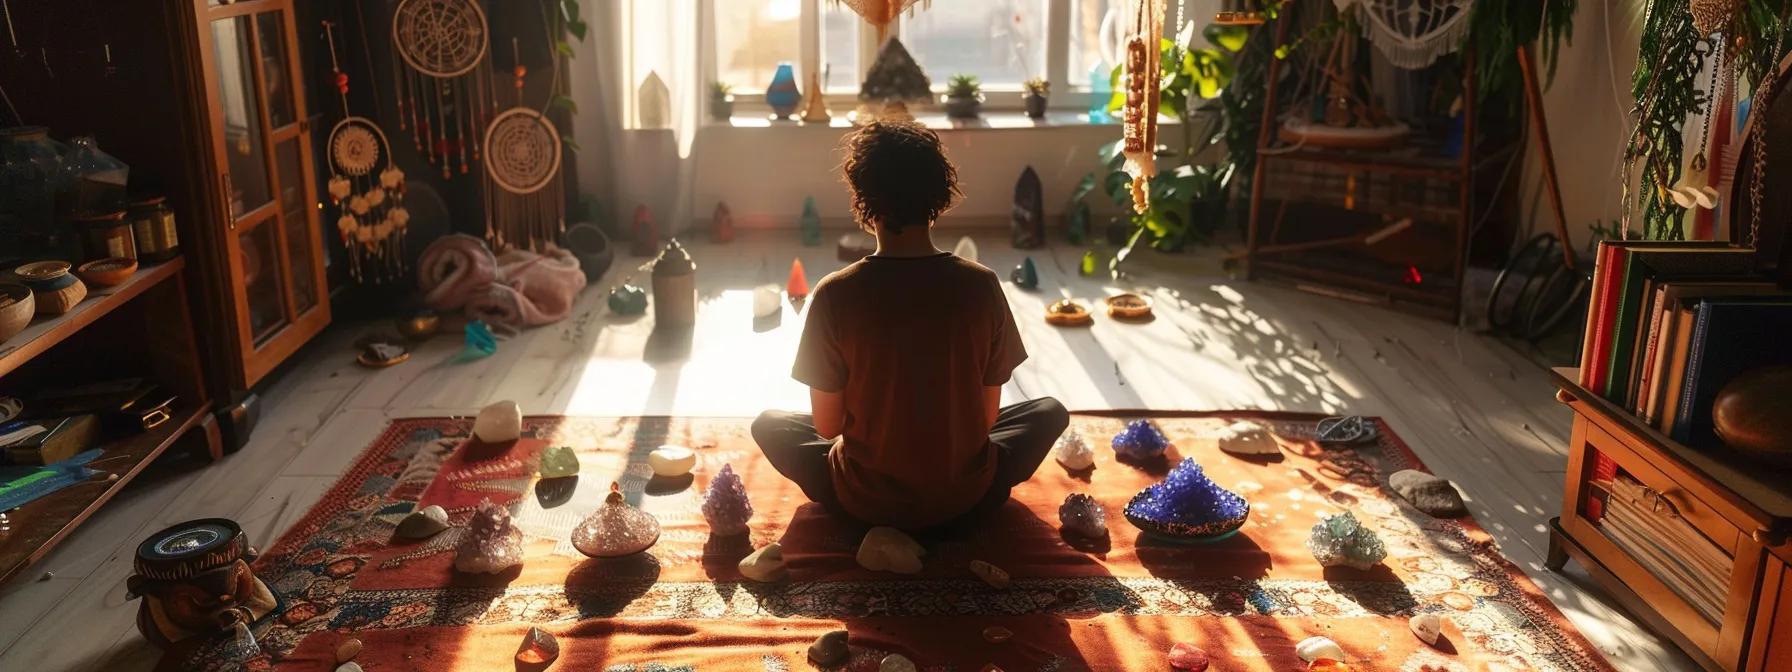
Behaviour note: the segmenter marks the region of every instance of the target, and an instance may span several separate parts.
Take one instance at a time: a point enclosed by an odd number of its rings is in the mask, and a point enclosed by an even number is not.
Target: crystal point
[[[799,259],[794,258],[787,282],[785,292],[792,299],[802,299],[807,297],[810,291],[810,287],[806,277],[803,265]]]
[[[745,534],[754,511],[743,482],[730,465],[725,465],[710,482],[701,507],[703,515],[710,525],[712,534],[725,536]]]
[[[1351,512],[1346,512],[1324,517],[1313,528],[1306,544],[1317,560],[1325,567],[1348,566],[1361,570],[1369,569],[1382,561],[1388,555],[1385,546],[1376,533],[1362,524]]]
[[[601,558],[620,557],[644,551],[654,545],[660,534],[660,525],[653,516],[625,502],[618,485],[613,483],[605,502],[582,521],[572,532],[572,542],[575,548],[588,556]]]
[[[1250,504],[1240,496],[1215,484],[1192,458],[1186,458],[1166,475],[1165,480],[1141,491],[1129,502],[1124,511],[1127,520],[1146,532],[1177,538],[1211,538],[1229,534],[1243,525],[1250,512]]]
[[[1018,287],[1025,289],[1036,289],[1039,285],[1039,278],[1036,265],[1032,258],[1029,256],[1024,258],[1022,263],[1016,266],[1011,273],[1010,280]]]
[[[516,662],[525,665],[546,665],[555,661],[560,653],[560,647],[555,637],[550,633],[537,627],[531,627],[524,637],[515,655]]]

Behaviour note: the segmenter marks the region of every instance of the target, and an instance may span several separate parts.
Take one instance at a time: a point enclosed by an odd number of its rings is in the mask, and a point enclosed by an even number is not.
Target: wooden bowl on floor
[[[1104,298],[1108,314],[1112,318],[1124,320],[1142,320],[1152,316],[1152,303],[1149,298],[1131,293],[1124,293]]]
[[[1086,326],[1094,322],[1086,306],[1073,299],[1063,299],[1050,305],[1045,312],[1045,321],[1049,324],[1056,326]]]
[[[23,330],[29,323],[35,313],[35,300],[32,291],[23,284],[0,284],[0,343],[3,343]]]
[[[138,268],[138,262],[133,259],[121,257],[112,257],[85,262],[74,271],[79,278],[90,286],[101,287],[109,287],[124,283]]]

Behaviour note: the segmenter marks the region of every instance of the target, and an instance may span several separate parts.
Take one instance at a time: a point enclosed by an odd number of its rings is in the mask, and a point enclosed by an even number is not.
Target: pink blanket
[[[463,309],[467,316],[483,320],[496,328],[512,330],[557,322],[569,315],[578,293],[587,285],[578,260],[567,251],[549,244],[542,253],[513,249],[494,256],[480,239],[461,233],[440,238],[426,250],[419,265],[419,281],[427,306],[440,311]]]

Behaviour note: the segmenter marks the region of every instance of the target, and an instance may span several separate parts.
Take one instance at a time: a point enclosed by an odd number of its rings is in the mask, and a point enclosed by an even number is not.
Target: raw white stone
[[[1078,471],[1092,467],[1095,460],[1095,453],[1079,433],[1074,430],[1069,430],[1060,436],[1053,448],[1053,457],[1066,469],[1072,471]]]
[[[900,654],[890,654],[881,660],[878,668],[879,672],[917,672],[918,668],[911,660]]]
[[[858,563],[867,570],[911,574],[919,572],[922,567],[921,557],[926,554],[924,548],[913,539],[895,528],[887,527],[874,527],[866,534],[858,550],[856,558]]]
[[[743,576],[753,581],[770,583],[784,580],[789,575],[781,550],[781,544],[774,542],[747,555],[736,565]]]
[[[690,473],[696,462],[695,454],[690,448],[677,445],[662,445],[650,453],[648,457],[648,462],[656,476],[671,478],[680,477]]]
[[[1230,424],[1221,430],[1217,436],[1217,444],[1222,451],[1238,455],[1248,456],[1275,455],[1280,453],[1280,448],[1268,430],[1258,423],[1246,420],[1242,420]]]
[[[1303,661],[1309,664],[1318,659],[1325,658],[1345,662],[1345,655],[1342,649],[1335,641],[1323,636],[1315,636],[1304,640],[1296,645],[1296,653]]]
[[[522,412],[519,405],[513,401],[506,400],[489,405],[480,411],[476,418],[473,429],[473,435],[482,442],[489,444],[504,444],[513,442],[520,438]]]
[[[1442,619],[1437,613],[1422,613],[1412,617],[1409,621],[1409,627],[1415,636],[1430,646],[1436,646],[1442,633]]]
[[[447,512],[440,505],[430,505],[409,514],[398,524],[394,534],[399,538],[409,540],[421,540],[435,535],[449,527]]]

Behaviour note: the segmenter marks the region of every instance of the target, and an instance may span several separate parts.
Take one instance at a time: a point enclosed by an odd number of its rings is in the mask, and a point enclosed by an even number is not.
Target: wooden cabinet
[[[212,224],[207,243],[227,290],[226,342],[232,349],[233,384],[246,390],[329,324],[330,316],[314,172],[312,141],[296,45],[292,0],[191,0],[197,63],[204,125],[196,135],[204,141],[201,161],[209,164]]]
[[[1569,558],[1578,561],[1620,603],[1656,631],[1672,640],[1705,669],[1732,672],[1792,669],[1792,545],[1786,542],[1792,527],[1792,485],[1783,472],[1765,469],[1719,451],[1701,451],[1676,443],[1631,414],[1578,386],[1575,369],[1556,369],[1560,399],[1575,411],[1561,516],[1552,522],[1549,567],[1560,570]],[[1600,474],[1595,466],[1602,456],[1615,465],[1615,474]],[[1628,528],[1617,525],[1619,509],[1637,526]]]

